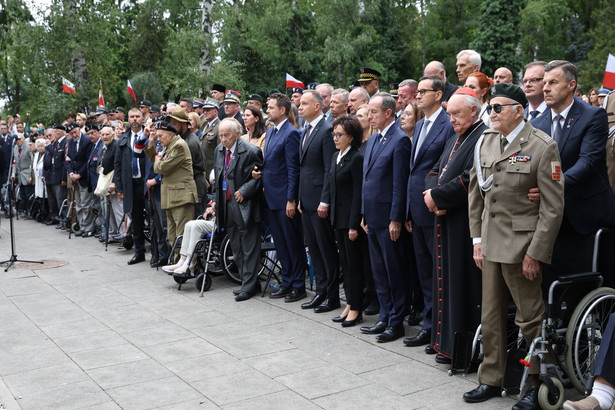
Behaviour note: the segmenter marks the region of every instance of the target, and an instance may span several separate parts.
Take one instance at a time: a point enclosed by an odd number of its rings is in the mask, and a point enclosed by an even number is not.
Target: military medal
[[[518,162],[528,162],[531,158],[531,156],[529,155],[519,155],[513,154],[513,155],[509,157],[509,164],[514,164]]]

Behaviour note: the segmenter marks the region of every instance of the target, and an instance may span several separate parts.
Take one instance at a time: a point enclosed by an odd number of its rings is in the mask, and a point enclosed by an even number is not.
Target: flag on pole
[[[103,94],[102,83],[99,90],[99,106],[105,106],[104,102],[104,98]]]
[[[296,87],[305,88],[304,83],[298,80],[292,76],[290,74],[286,73],[286,88],[291,88]]]
[[[131,95],[132,95],[134,102],[137,103],[137,99],[135,93],[129,80],[127,80],[127,92]]]
[[[69,81],[63,77],[62,78],[62,86],[63,92],[68,93],[74,95],[76,95],[76,90],[74,84]]]
[[[603,87],[609,88],[611,89],[615,89],[615,56],[609,53],[608,57],[605,71],[603,79]]]

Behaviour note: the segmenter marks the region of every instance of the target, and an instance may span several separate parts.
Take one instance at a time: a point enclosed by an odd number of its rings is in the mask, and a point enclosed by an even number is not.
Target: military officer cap
[[[211,98],[207,98],[204,102],[203,104],[203,108],[205,109],[212,108],[219,109],[219,102],[215,99]]]
[[[381,73],[378,71],[369,67],[362,67],[360,68],[359,69],[359,76],[358,81],[361,82],[368,82],[374,80],[379,80]]]
[[[397,83],[393,83],[389,84],[389,92],[393,98],[398,98],[398,92],[399,84]]]
[[[267,95],[268,95],[268,97],[274,94],[280,93],[280,90],[276,89],[273,89],[269,91]]]
[[[153,118],[152,122],[156,123],[157,122],[162,121],[166,119],[166,116],[164,115],[157,115]]]
[[[320,83],[316,82],[312,82],[307,85],[307,89],[310,90],[315,90],[318,85],[320,85]]]
[[[160,106],[158,105],[151,105],[150,110],[152,112],[160,112]]]
[[[147,100],[142,100],[140,103],[141,106],[144,106],[151,107],[152,104],[151,101]]]
[[[125,111],[123,107],[118,107],[114,108],[114,109],[109,112],[111,113],[115,113],[120,112],[125,113]]]
[[[248,102],[250,100],[260,101],[259,102],[263,103],[263,99],[261,95],[257,94],[249,94],[247,98]]]
[[[54,129],[65,131],[66,131],[66,129],[63,125],[59,123],[55,123],[52,127]]]
[[[218,84],[213,84],[212,89],[212,91],[218,91],[222,93],[224,93],[226,92],[226,88],[222,85]]]
[[[95,114],[95,115],[104,114],[108,114],[108,113],[107,109],[103,106],[100,106],[96,109]]]
[[[97,124],[93,124],[89,123],[91,124],[86,124],[85,129],[87,134],[90,131],[94,130],[96,131],[100,131],[100,126]]]
[[[169,131],[174,133],[177,134],[177,131],[169,122],[165,121],[159,121],[158,123],[157,121],[155,128],[158,130]]]
[[[234,90],[227,90],[223,102],[237,103],[238,104],[240,103],[241,95],[240,93]]]
[[[291,94],[297,93],[302,94],[303,94],[304,89],[300,87],[295,87],[291,88]]]
[[[513,100],[520,104],[524,107],[526,107],[528,102],[524,92],[518,85],[510,83],[500,83],[493,85],[490,89],[490,98],[499,97],[505,97]]]
[[[193,100],[193,102],[192,107],[195,108],[203,107],[204,101],[203,99],[196,97]]]
[[[80,128],[79,127],[76,123],[68,123],[65,128],[67,132],[69,132],[76,128]]]
[[[600,96],[607,96],[610,92],[610,90],[606,88],[600,88],[598,91],[597,95]]]

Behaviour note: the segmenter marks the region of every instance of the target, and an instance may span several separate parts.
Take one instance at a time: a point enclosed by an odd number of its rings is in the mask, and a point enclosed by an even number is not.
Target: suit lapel
[[[567,141],[571,134],[571,132],[575,125],[577,121],[580,114],[579,111],[579,101],[574,100],[573,104],[563,125],[562,130],[562,134],[558,145],[559,150],[561,153]]]
[[[239,161],[241,157],[241,154],[245,151],[245,147],[241,144],[244,142],[240,139],[238,139],[236,143],[235,152],[231,157],[231,162],[228,170],[227,175],[232,175],[236,165]]]
[[[304,142],[302,137],[301,143],[302,142],[300,153],[301,152],[300,162],[301,161],[302,161],[305,153],[308,150],[309,146],[314,139],[314,138],[320,130],[322,127],[325,120],[324,116],[316,125],[311,131],[309,136],[308,137],[307,141]]]
[[[420,160],[429,147],[443,130],[442,124],[444,120],[443,114],[445,113],[443,109],[438,116],[431,127],[427,133],[424,137],[425,139],[420,145],[420,149],[417,153],[416,151],[415,160],[412,165],[416,162],[420,162]]]
[[[425,121],[424,119],[421,119],[415,126],[413,141],[411,149],[411,159],[410,163],[411,167],[412,168],[414,164],[415,152],[416,154],[417,141]]]

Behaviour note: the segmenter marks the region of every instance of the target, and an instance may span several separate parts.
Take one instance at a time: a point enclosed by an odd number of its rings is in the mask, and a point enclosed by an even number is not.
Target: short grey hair
[[[381,109],[382,111],[386,111],[390,109],[393,114],[396,112],[396,102],[392,95],[388,93],[384,92],[378,92],[371,98],[380,97],[382,98]]]
[[[46,140],[43,138],[38,138],[37,140],[36,138],[35,145],[38,147],[41,143],[44,147],[46,144]]]
[[[398,89],[402,87],[409,86],[412,88],[416,88],[418,86],[418,82],[413,79],[406,79],[399,83],[398,88]]]
[[[349,96],[349,92],[341,88],[337,88],[339,89],[335,89],[332,93],[332,95],[341,95],[342,101],[344,104],[348,103]]]
[[[224,123],[228,123],[231,124],[231,129],[233,133],[241,133],[241,125],[235,118],[231,117],[227,117],[222,120],[221,120],[220,124]]]
[[[472,65],[476,65],[478,66],[478,70],[480,71],[482,62],[480,54],[474,50],[468,49],[467,50],[463,50],[461,51],[457,54],[457,58],[460,58],[462,55],[467,54],[470,62]]]
[[[322,95],[318,92],[314,90],[305,90],[303,93],[303,95],[309,94],[310,95],[319,103],[322,108],[324,101]]]
[[[454,95],[450,98],[457,97],[462,97],[463,99],[463,105],[469,108],[476,107],[479,114],[481,109],[482,105],[478,98],[475,97],[471,95],[463,94],[452,94]]]
[[[356,87],[352,89],[351,93],[356,93],[360,94],[360,98],[366,100],[368,103],[370,100],[370,96],[369,94],[364,88],[360,87]]]
[[[564,60],[554,60],[550,62],[545,66],[545,73],[557,68],[561,68],[563,72],[565,79],[569,82],[573,80],[577,82],[578,72],[576,66],[568,61]]]
[[[315,88],[318,89],[320,87],[325,87],[329,93],[330,94],[332,94],[334,90],[333,86],[331,84],[327,83],[321,83]]]

